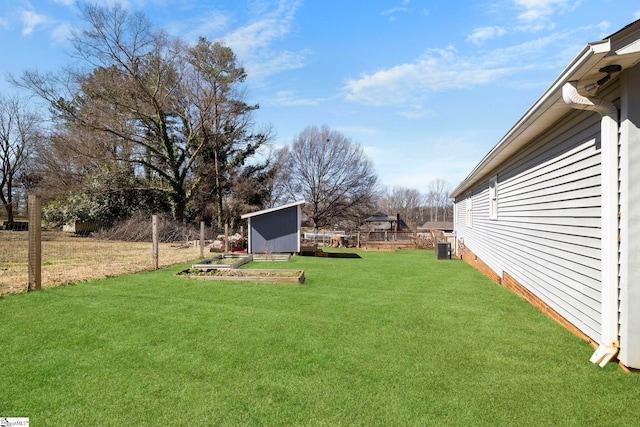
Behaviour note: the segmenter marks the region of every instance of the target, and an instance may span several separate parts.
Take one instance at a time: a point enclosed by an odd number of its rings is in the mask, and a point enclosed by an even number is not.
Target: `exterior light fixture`
[[[594,83],[587,85],[584,88],[585,91],[594,96],[598,89],[611,79],[611,74],[619,72],[623,69],[619,64],[612,64],[601,68],[598,71],[602,73],[606,73],[607,75],[598,80]]]

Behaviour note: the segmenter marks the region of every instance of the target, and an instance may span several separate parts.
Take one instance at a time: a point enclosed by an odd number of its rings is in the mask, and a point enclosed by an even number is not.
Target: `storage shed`
[[[563,72],[453,192],[457,254],[497,282],[513,290],[576,334],[592,342],[597,349],[590,359],[601,366],[616,358],[627,367],[640,368],[640,202],[640,32],[640,21],[636,21],[603,40],[587,44]]]
[[[301,229],[302,214],[301,208],[305,201],[296,201],[296,202],[277,207],[242,215],[241,218],[248,220],[248,252],[256,254],[261,253],[296,253],[300,251]]]

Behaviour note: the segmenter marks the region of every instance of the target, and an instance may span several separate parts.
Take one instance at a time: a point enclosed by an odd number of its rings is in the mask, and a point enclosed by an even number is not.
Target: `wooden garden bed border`
[[[241,270],[231,269],[216,269],[217,272],[232,271],[235,273],[242,272],[241,276],[233,275],[226,276],[224,275],[209,275],[187,274],[188,270],[185,270],[177,274],[178,276],[202,280],[227,281],[259,282],[282,283],[297,283],[302,284],[305,280],[304,270],[290,270],[268,269],[245,269]],[[260,274],[267,273],[273,273],[275,272],[284,272],[293,274],[287,277],[269,276],[260,276]]]

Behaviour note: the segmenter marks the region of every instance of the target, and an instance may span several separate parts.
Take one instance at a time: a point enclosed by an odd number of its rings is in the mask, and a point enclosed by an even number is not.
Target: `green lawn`
[[[432,251],[403,251],[395,253],[360,252],[362,259],[313,258],[297,257],[288,262],[250,264],[251,268],[304,269],[307,280],[304,285],[215,282],[173,277],[182,267],[97,281],[0,299],[0,417],[29,417],[33,426],[284,425],[486,425],[497,426],[638,425],[640,418],[640,374],[627,374],[614,364],[601,368],[588,362],[592,349],[506,289],[496,285],[459,260],[436,261]]]

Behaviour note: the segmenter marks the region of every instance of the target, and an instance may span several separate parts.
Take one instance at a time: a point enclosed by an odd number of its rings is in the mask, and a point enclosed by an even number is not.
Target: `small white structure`
[[[593,342],[598,348],[590,360],[603,366],[615,357],[627,367],[640,368],[640,173],[640,21],[636,21],[601,41],[587,44],[554,82],[453,192],[455,215],[456,253],[489,276],[520,294],[577,334]]]
[[[306,202],[302,200],[278,207],[259,211],[252,213],[242,215],[241,218],[248,220],[248,253],[295,253],[300,252],[300,245],[302,213],[301,208]]]

